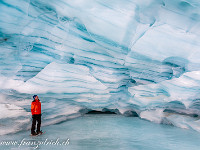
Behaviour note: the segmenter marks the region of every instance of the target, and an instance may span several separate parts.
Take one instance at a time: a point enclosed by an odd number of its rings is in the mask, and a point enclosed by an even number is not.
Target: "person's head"
[[[39,99],[37,95],[34,95],[33,98],[34,100],[38,100]]]

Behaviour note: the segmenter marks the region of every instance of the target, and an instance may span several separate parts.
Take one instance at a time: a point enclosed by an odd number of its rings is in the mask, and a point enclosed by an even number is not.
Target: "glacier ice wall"
[[[72,1],[68,0],[47,1],[43,0],[21,0],[17,1],[7,0],[0,0],[0,107],[0,116],[1,124],[0,134],[11,133],[29,127],[30,121],[30,106],[32,94],[38,94],[42,102],[44,125],[55,123],[77,116],[90,109],[109,109],[113,111],[119,110],[119,113],[129,115],[135,112],[142,118],[158,123],[170,124],[184,128],[191,128],[200,132],[200,122],[199,118],[200,112],[200,27],[200,3],[196,0],[144,0],[140,1],[134,0],[123,1],[119,0],[76,0]]]

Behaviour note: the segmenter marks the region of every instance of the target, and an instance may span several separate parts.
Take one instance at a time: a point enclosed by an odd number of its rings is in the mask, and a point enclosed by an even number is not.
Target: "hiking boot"
[[[42,134],[44,132],[40,131],[38,132],[36,133],[38,134]]]
[[[36,136],[37,134],[38,133],[34,132],[30,134],[33,136]]]

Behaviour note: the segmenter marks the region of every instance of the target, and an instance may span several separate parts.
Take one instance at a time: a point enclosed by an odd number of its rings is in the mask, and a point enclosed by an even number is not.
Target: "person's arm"
[[[32,101],[31,106],[31,111],[33,116],[34,111],[34,107],[35,107]]]

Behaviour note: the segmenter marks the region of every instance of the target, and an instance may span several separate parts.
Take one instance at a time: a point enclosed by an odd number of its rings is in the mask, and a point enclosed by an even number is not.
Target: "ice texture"
[[[30,106],[32,94],[37,94],[42,101],[43,125],[53,124],[71,118],[76,117],[90,110],[107,110],[126,115],[137,114],[141,118],[154,122],[168,124],[183,128],[193,129],[200,132],[200,29],[200,1],[196,0],[127,0],[55,0],[21,0],[17,1],[9,0],[0,0],[0,109],[0,126],[6,128],[0,131],[1,135],[30,128]],[[10,125],[15,123],[15,129]]]

